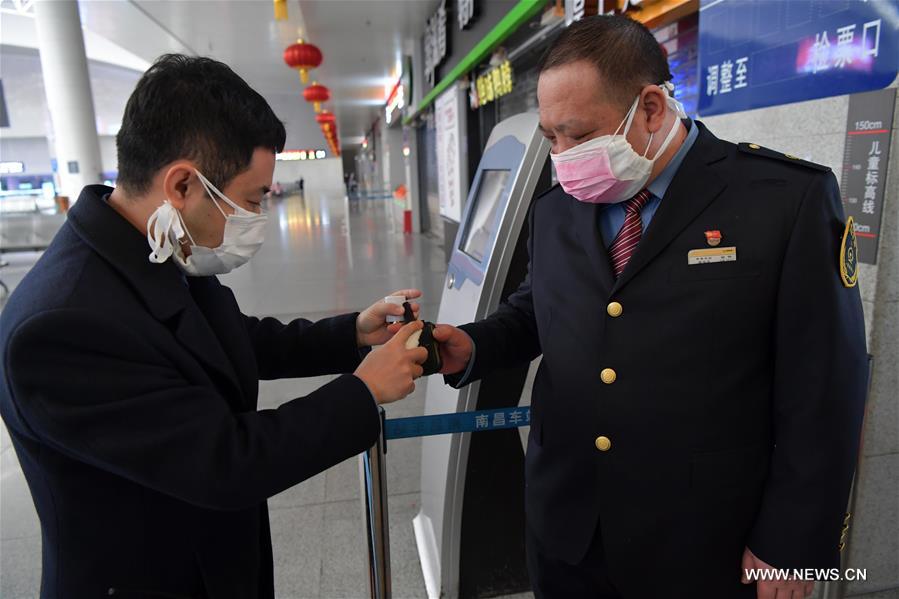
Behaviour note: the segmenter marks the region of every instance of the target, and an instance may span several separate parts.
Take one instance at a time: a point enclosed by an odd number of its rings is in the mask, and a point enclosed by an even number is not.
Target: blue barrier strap
[[[386,420],[384,434],[385,440],[466,432],[473,432],[514,428],[530,425],[530,407],[525,407],[509,408],[402,418]]]

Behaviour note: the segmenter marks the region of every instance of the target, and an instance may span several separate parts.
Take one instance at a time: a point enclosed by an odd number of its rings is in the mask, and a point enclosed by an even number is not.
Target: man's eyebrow
[[[555,127],[555,130],[564,133],[569,130],[574,129],[576,130],[584,128],[584,125],[579,121],[575,119],[574,119],[561,123]],[[541,132],[545,134],[548,133],[548,129],[543,126],[542,124],[538,124],[538,127]]]

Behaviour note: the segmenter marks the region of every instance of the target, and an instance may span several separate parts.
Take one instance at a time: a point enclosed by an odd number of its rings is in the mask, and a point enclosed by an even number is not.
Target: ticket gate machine
[[[421,511],[412,521],[429,598],[463,599],[523,591],[529,588],[525,562],[524,535],[524,453],[517,429],[426,437],[422,438]],[[436,323],[460,325],[487,317],[523,280],[527,270],[526,217],[533,197],[550,187],[549,144],[538,130],[538,116],[525,112],[498,123],[490,135],[470,190],[465,212],[457,234]],[[482,380],[457,391],[444,383],[440,375],[428,378],[425,415],[518,406],[529,367],[525,364],[488,375]]]

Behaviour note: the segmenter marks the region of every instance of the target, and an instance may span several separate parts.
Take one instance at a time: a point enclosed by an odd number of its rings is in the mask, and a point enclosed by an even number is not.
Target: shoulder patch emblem
[[[843,235],[840,249],[839,262],[841,279],[844,287],[851,288],[857,286],[858,274],[858,251],[857,238],[854,229],[854,219],[850,216],[847,221]]]
[[[754,143],[739,143],[738,148],[741,152],[761,156],[811,168],[820,171],[827,172],[831,170],[829,167],[801,159],[795,155],[781,153],[758,145]]]

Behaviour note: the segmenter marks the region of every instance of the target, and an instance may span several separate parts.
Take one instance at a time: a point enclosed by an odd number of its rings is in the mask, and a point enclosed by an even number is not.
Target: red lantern
[[[317,46],[304,42],[301,38],[298,42],[287,47],[284,52],[284,61],[289,67],[299,69],[302,84],[306,84],[308,80],[308,69],[317,68],[321,64],[323,59],[321,51]]]
[[[320,125],[331,124],[336,124],[336,116],[329,111],[325,110],[316,115],[316,120]]]
[[[306,88],[303,93],[305,100],[314,104],[315,113],[321,112],[321,103],[330,100],[330,92],[328,88],[313,81],[313,84]]]

